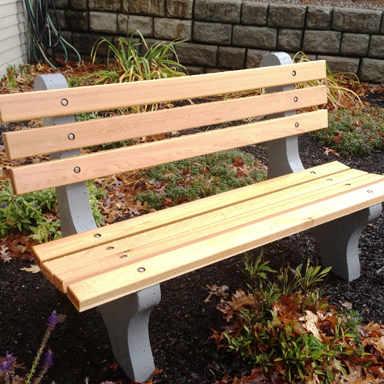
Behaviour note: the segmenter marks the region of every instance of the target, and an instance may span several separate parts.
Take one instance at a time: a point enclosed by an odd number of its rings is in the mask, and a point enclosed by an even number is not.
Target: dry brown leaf
[[[40,272],[40,269],[38,265],[34,264],[33,263],[30,267],[26,267],[20,268],[20,270],[25,271],[31,273],[36,273]]]

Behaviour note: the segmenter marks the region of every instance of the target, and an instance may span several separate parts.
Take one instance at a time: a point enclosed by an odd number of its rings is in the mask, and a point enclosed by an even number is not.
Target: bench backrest
[[[265,115],[274,115],[327,103],[327,91],[325,85],[279,92],[165,109],[155,111],[44,127],[3,134],[7,157],[12,159],[73,150],[78,148],[160,134]],[[311,62],[244,70],[141,82],[71,88],[6,95],[0,95],[0,120],[6,122],[62,116],[80,113],[106,110],[240,92],[263,88],[278,87],[289,84],[301,83],[324,78],[326,74],[324,61]],[[14,192],[18,194],[76,183],[91,179],[148,167],[183,159],[291,136],[327,127],[327,110],[319,110],[260,121],[221,129],[178,137],[84,155],[64,158],[11,168],[11,176]]]

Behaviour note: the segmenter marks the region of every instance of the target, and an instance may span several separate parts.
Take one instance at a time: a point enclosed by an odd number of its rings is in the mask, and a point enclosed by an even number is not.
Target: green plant
[[[217,308],[225,314],[225,319],[230,323],[223,332],[213,332],[219,347],[225,347],[229,352],[234,353],[252,366],[261,368],[266,372],[279,372],[283,383],[301,383],[310,379],[319,383],[332,383],[336,377],[344,377],[347,373],[343,364],[345,360],[363,357],[363,349],[359,340],[358,324],[361,319],[356,312],[338,312],[321,297],[317,286],[327,275],[329,268],[312,267],[308,262],[304,271],[302,264],[294,269],[290,267],[281,269],[274,280],[268,279],[268,274],[276,274],[262,259],[262,254],[255,257],[248,253],[244,255],[245,270],[250,279],[249,293],[239,290],[229,299],[222,299]]]
[[[137,195],[136,199],[143,203],[147,202],[149,208],[160,209],[166,206],[175,205],[187,201],[191,201],[239,187],[257,182],[265,179],[266,175],[265,168],[250,155],[238,150],[230,150],[224,152],[203,156],[175,162],[154,167],[145,172],[145,177],[153,184],[153,189],[142,192]]]
[[[61,237],[61,233],[59,229],[60,223],[57,217],[58,210],[56,196],[54,189],[47,189],[37,192],[28,193],[20,196],[14,195],[11,185],[7,182],[1,185],[0,190],[0,201],[2,202],[0,208],[0,236],[4,236],[9,233],[17,229],[20,231],[26,230],[32,233],[30,236],[40,243],[59,238]],[[90,202],[95,221],[100,226],[103,222],[103,218],[100,212],[99,205],[99,200],[103,195],[103,191],[99,189],[93,184],[89,182],[88,189],[90,197]]]
[[[327,89],[329,109],[337,109],[341,107],[351,106],[354,107],[363,107],[363,104],[358,95],[353,90],[349,88],[351,84],[359,85],[360,83],[358,77],[352,73],[333,73],[327,64],[327,77],[323,80],[316,80],[308,82],[305,82],[298,84],[298,88],[317,85],[326,85]],[[306,62],[310,61],[303,51],[299,51],[294,55],[293,60],[295,62]]]
[[[149,47],[140,31],[135,31],[128,40],[120,36],[117,47],[107,39],[102,37],[96,42],[91,51],[91,56],[93,63],[95,63],[98,51],[101,45],[107,45],[107,69],[94,72],[84,78],[87,81],[91,80],[93,84],[118,83],[158,79],[163,78],[185,76],[186,70],[179,62],[175,47],[180,41],[173,41],[167,44],[162,42],[158,42]],[[149,106],[132,106],[130,110],[137,112],[156,109],[158,105]],[[136,43],[136,36],[141,40]]]
[[[384,148],[384,111],[380,109],[357,109],[353,110],[343,109],[338,110],[329,114],[329,121],[328,128],[323,130],[318,131],[311,134],[319,143],[320,145],[331,148],[338,153],[344,156],[363,155],[369,154],[375,148]]]

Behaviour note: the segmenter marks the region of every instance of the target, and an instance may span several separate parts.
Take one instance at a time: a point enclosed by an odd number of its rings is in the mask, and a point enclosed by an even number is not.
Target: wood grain
[[[309,107],[327,103],[327,89],[323,86],[288,91],[279,93],[228,100],[138,114],[132,114],[110,118],[98,119],[62,125],[58,125],[12,132],[7,132],[3,134],[6,152],[8,159],[13,159],[51,153],[96,145],[108,142],[114,142],[164,133],[176,130],[181,131],[187,129],[270,114]]]
[[[87,249],[104,245],[112,241],[135,235],[170,224],[177,223],[192,217],[197,217],[204,214],[255,198],[267,195],[272,190],[277,192],[285,189],[287,185],[294,187],[310,181],[346,172],[350,168],[338,162],[333,162],[286,175],[230,191],[191,202],[127,220],[54,241],[37,245],[33,247],[36,261],[40,267],[45,262]]]
[[[204,238],[214,236],[225,231],[229,231],[241,226],[281,214],[285,211],[293,211],[301,207],[318,202],[361,188],[368,187],[372,184],[384,179],[380,176],[352,170],[333,176],[331,180],[327,177],[277,192],[272,191],[267,195],[239,203],[235,203],[228,207],[162,227],[154,230],[150,229],[146,232],[97,247],[90,247],[86,250],[59,259],[44,263],[43,272],[59,289],[65,292],[67,286],[75,282],[127,265],[141,261],[147,261],[154,256],[199,241]]]
[[[321,110],[287,117],[208,132],[134,146],[101,152],[93,154],[13,168],[10,170],[13,189],[16,194],[20,194],[52,187],[65,185],[95,178],[149,167],[179,160],[217,152],[303,133],[327,127],[327,110]]]
[[[269,216],[262,220],[245,224],[213,235],[204,237],[200,241],[196,241],[160,254],[156,254],[148,260],[140,260],[131,264],[69,285],[68,290],[68,296],[78,310],[82,311],[115,299],[152,285],[189,272],[223,259],[312,227],[376,204],[384,199],[384,181],[380,181],[373,185],[345,193],[298,208],[286,210],[271,217]]]
[[[228,93],[302,82],[325,78],[326,74],[325,60],[279,66],[243,70],[228,72],[181,77],[138,82],[82,87],[4,95],[0,95],[0,122],[11,122],[29,119],[68,115],[78,113],[113,109],[137,105],[142,105]],[[67,103],[66,107],[61,104],[64,98]]]

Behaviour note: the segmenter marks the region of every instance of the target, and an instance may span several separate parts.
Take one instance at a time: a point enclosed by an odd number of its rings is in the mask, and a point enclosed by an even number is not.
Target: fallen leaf
[[[33,264],[29,267],[20,268],[20,270],[21,270],[31,273],[36,273],[40,272],[40,267],[35,264]]]

